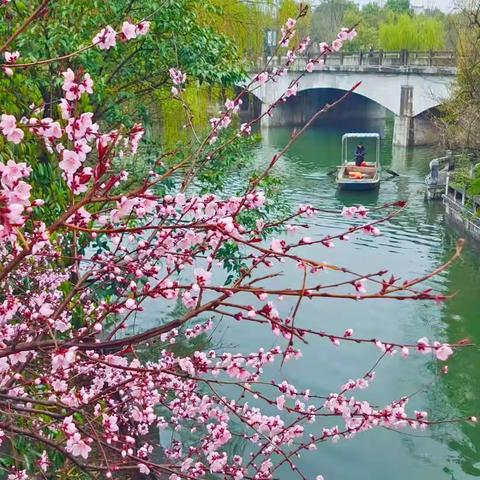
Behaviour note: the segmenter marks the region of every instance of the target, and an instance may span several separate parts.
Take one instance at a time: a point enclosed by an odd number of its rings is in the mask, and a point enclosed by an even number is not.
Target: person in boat
[[[355,153],[355,165],[358,166],[362,166],[362,163],[365,164],[365,159],[366,151],[364,146],[361,143],[357,145]]]

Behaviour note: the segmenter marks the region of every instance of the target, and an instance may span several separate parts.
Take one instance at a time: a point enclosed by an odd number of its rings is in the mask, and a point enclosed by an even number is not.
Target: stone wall
[[[480,242],[480,226],[473,221],[471,213],[467,211],[464,207],[449,196],[445,196],[443,201],[445,208],[445,213],[447,220],[467,234],[472,239],[477,242]]]
[[[432,117],[434,113],[430,111],[427,111],[413,118],[413,145],[433,145],[438,143],[440,137],[440,133],[438,128]]]

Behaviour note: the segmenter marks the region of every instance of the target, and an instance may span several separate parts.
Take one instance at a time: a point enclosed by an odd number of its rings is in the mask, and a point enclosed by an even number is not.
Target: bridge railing
[[[418,67],[455,67],[457,59],[454,51],[410,51],[406,50],[396,51],[381,51],[372,51],[346,52],[330,53],[325,59],[325,65],[333,67],[355,68],[360,67],[384,67],[391,68]],[[286,57],[274,56],[276,57],[259,58],[254,68],[258,71],[265,69],[268,61],[268,68],[278,67],[286,62]],[[306,66],[308,58],[315,58],[318,54],[314,49],[310,49],[305,57],[298,57],[291,69],[294,70],[304,70]],[[315,69],[321,69],[322,66],[315,65]]]

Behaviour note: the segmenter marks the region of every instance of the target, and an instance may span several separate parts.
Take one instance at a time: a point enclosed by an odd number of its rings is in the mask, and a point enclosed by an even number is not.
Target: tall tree
[[[457,19],[457,27],[459,32],[458,51],[458,74],[455,87],[449,100],[443,107],[445,115],[442,119],[445,143],[447,146],[459,149],[466,149],[480,153],[480,23],[480,4],[478,0],[468,2],[464,1],[461,12]]]
[[[247,2],[240,0],[208,0],[212,4],[211,8],[204,8],[201,17],[204,24],[229,37],[234,43],[240,54],[249,58],[253,58],[263,54],[265,35],[266,30],[275,26],[276,16],[275,14],[276,10],[272,0],[251,0]]]
[[[384,20],[385,16],[384,10],[376,4],[368,4],[360,10],[360,9],[355,6],[350,7],[345,13],[344,22],[344,26],[349,26],[358,25],[358,35],[354,40],[346,45],[346,51],[352,51],[367,50],[371,48],[377,49],[379,47],[378,32],[380,22]]]
[[[445,42],[444,24],[441,20],[423,15],[411,16],[408,14],[401,14],[399,15],[391,15],[388,21],[380,25],[379,32],[379,40],[381,48],[388,50],[400,50],[404,49],[411,50],[439,50],[444,48]]]
[[[341,28],[345,26],[344,21],[345,15],[348,9],[355,8],[355,4],[349,0],[323,0],[314,10],[312,18],[312,36],[317,41],[332,41],[336,36]]]
[[[398,13],[406,13],[410,11],[410,1],[408,0],[387,0],[386,4],[386,8]]]

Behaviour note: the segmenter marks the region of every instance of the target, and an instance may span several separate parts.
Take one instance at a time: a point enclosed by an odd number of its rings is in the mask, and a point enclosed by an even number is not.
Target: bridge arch
[[[327,104],[331,104],[341,98],[346,91],[338,88],[318,87],[307,89],[300,89],[295,97],[290,97],[287,102],[278,104],[269,120],[269,126],[286,126],[303,125],[317,112]],[[383,120],[394,115],[391,111],[372,99],[359,93],[350,93],[341,103],[326,114],[319,117],[314,123],[319,125],[338,124],[347,124],[353,128],[361,128],[365,122]],[[269,105],[263,105],[264,110]]]

